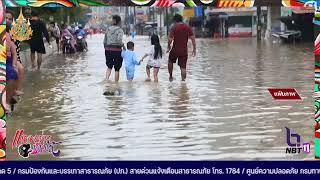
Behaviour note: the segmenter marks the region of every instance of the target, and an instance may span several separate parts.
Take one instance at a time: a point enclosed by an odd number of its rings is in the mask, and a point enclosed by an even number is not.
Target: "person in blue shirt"
[[[86,33],[82,26],[79,26],[79,33],[78,31],[77,36],[81,36],[85,38],[86,37]]]
[[[133,40],[134,40],[136,35],[136,31],[133,29],[130,34],[131,34],[132,41]]]
[[[79,32],[77,34],[77,38],[79,36],[83,37],[82,42],[86,51],[88,51],[88,48],[86,40],[86,33],[82,26],[80,24],[79,26]]]
[[[139,61],[137,59],[136,53],[134,51],[134,43],[130,41],[130,42],[127,43],[127,49],[124,49],[121,54],[122,58],[124,59],[126,72],[128,82],[129,80],[131,83],[134,78],[135,67],[136,65],[140,65],[142,61],[143,60]]]

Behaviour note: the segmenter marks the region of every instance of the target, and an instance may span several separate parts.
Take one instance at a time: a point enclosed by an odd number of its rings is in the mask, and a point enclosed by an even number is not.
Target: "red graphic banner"
[[[269,88],[268,90],[272,96],[275,100],[301,100],[301,98],[297,91],[293,88]]]

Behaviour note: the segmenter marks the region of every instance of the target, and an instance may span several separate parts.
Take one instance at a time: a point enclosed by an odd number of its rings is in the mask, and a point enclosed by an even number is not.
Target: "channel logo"
[[[288,147],[286,149],[286,154],[298,154],[303,152],[307,154],[309,154],[311,150],[311,146],[309,142],[301,143],[301,136],[298,134],[289,129],[290,128],[285,127],[286,131],[286,139]]]

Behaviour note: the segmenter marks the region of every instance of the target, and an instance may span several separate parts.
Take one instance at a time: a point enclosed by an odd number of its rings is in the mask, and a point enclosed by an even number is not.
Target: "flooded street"
[[[124,65],[121,72],[119,85],[104,82],[106,69],[104,52],[102,43],[104,35],[96,35],[88,39],[89,52],[72,55],[56,54],[47,58],[41,72],[27,72],[24,88],[25,93],[14,115],[7,120],[7,129],[8,159],[21,159],[17,153],[17,149],[12,150],[11,143],[16,129],[24,129],[26,134],[34,135],[43,133],[53,135],[53,139],[61,141],[62,145],[58,146],[62,154],[58,159],[47,154],[32,157],[32,159],[109,160],[199,160],[272,159],[313,159],[314,153],[291,156],[285,154],[286,140],[285,127],[288,127],[301,136],[303,142],[313,142],[313,112],[314,58],[312,54],[313,43],[289,45],[262,42],[258,46],[255,38],[223,39],[197,39],[197,56],[189,58],[187,82],[182,83],[177,65],[174,70],[175,80],[169,84],[166,66],[159,71],[159,83],[144,82],[146,77],[145,70],[146,61],[136,68],[134,83],[130,85],[126,80]],[[296,88],[303,100],[299,101],[274,101],[266,89],[272,87],[289,87]],[[139,58],[143,56],[150,43],[147,37],[138,36],[135,42],[135,48]],[[103,96],[105,90],[116,91],[116,96]],[[166,51],[166,42],[162,41],[163,47]]]

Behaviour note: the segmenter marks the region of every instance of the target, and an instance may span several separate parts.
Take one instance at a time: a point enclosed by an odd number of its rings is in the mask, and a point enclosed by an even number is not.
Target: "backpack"
[[[108,35],[107,44],[110,45],[118,45],[122,44],[122,37],[120,37],[118,36],[122,29],[119,27],[118,27],[111,29],[111,28],[110,26],[107,30],[107,37]]]

